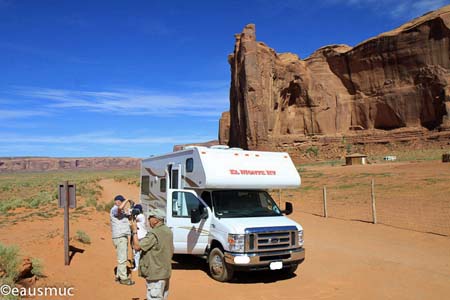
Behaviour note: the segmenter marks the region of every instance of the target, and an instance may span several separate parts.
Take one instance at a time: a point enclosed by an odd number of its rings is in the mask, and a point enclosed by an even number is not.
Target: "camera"
[[[138,215],[142,213],[142,207],[140,204],[136,204],[134,201],[130,200],[129,199],[130,205],[130,212],[127,216],[129,220],[135,220]]]
[[[130,214],[133,219],[137,217],[136,216],[140,214],[141,213],[141,209],[137,208],[132,208],[131,213],[132,214]]]

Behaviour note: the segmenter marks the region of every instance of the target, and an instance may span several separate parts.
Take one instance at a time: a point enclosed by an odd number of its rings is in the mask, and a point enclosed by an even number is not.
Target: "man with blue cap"
[[[126,285],[132,285],[135,283],[129,277],[127,272],[128,250],[128,239],[131,233],[128,219],[128,215],[125,209],[126,204],[131,201],[125,199],[122,195],[117,195],[114,199],[115,205],[111,208],[110,215],[111,226],[112,234],[112,239],[114,246],[116,250],[117,257],[116,280],[120,283]]]

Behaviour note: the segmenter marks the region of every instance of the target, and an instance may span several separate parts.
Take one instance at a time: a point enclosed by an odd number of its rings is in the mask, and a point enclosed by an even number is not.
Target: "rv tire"
[[[211,277],[216,280],[222,282],[226,282],[230,280],[233,276],[233,270],[230,266],[226,264],[223,251],[219,248],[216,247],[211,250],[208,257],[209,272]]]

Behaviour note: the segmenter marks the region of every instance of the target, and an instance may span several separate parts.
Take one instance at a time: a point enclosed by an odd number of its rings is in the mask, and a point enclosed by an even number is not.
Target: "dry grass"
[[[328,215],[336,218],[369,222],[373,221],[371,197],[371,180],[375,180],[375,193],[377,217],[379,223],[402,228],[450,236],[450,166],[438,160],[433,161],[423,160],[407,163],[403,162],[389,163],[361,166],[341,166],[319,165],[301,166],[302,187],[297,190],[284,192],[286,200],[294,202],[297,210],[318,215],[323,215],[323,187],[327,186]]]
[[[87,209],[91,207],[100,211],[106,210],[108,205],[99,205],[97,201],[102,192],[102,186],[98,184],[101,179],[109,178],[113,178],[117,181],[126,181],[134,184],[139,183],[139,171],[135,170],[95,171],[78,171],[62,172],[58,171],[50,172],[14,173],[0,174],[0,213],[5,217],[0,220],[0,224],[5,223],[15,223],[14,219],[27,217],[51,218],[62,212],[58,208],[57,199],[58,197],[57,188],[60,183],[65,180],[76,184],[77,200],[77,205],[82,208],[76,211],[79,213],[84,213],[83,209]]]

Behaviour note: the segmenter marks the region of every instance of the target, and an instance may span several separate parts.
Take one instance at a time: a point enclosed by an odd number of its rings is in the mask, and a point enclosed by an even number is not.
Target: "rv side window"
[[[162,193],[166,192],[166,179],[164,178],[160,180],[160,192],[164,192]]]
[[[196,196],[190,193],[182,192],[172,192],[172,216],[175,217],[190,218],[192,209],[197,209],[204,212],[204,206]]]
[[[194,167],[194,163],[193,158],[188,158],[186,161],[186,172],[193,172]]]
[[[141,194],[146,195],[150,194],[149,193],[149,176],[142,176],[141,179]]]

